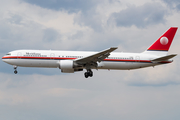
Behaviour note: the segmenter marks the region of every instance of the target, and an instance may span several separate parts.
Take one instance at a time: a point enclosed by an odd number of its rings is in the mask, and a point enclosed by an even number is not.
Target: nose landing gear
[[[18,73],[16,69],[14,72],[16,75]]]
[[[88,69],[87,72],[84,73],[85,78],[92,77],[93,75],[93,73],[91,69]]]
[[[14,66],[14,74],[17,74],[18,73],[17,68],[17,66]]]

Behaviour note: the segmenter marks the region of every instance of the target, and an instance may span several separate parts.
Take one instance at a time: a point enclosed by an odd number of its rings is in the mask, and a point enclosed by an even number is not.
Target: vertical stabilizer
[[[165,55],[167,54],[171,44],[178,28],[176,27],[172,27],[168,29],[160,38],[156,40],[157,41],[153,43],[144,53],[146,53],[158,55]]]

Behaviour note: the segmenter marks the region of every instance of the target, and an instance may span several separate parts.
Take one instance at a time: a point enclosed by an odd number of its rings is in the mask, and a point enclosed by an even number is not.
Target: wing
[[[109,56],[111,52],[117,49],[117,47],[112,47],[108,49],[107,49],[92,55],[82,58],[75,60],[76,63],[82,65],[91,64],[92,63],[96,63],[97,65],[97,62],[101,62],[102,61],[107,57]]]

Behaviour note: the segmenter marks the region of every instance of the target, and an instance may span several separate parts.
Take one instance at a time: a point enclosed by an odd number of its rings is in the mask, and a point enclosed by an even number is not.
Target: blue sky
[[[179,56],[176,56],[173,63],[153,68],[147,68],[138,70],[122,71],[118,71],[94,70],[94,78],[84,79],[83,71],[73,74],[62,74],[59,69],[25,68],[18,68],[18,75],[13,75],[13,67],[0,61],[0,118],[6,120],[18,119],[19,120],[47,120],[51,119],[58,120],[85,120],[107,120],[112,119],[117,120],[121,119],[126,120],[138,119],[149,120],[167,120],[171,119],[176,120],[180,119],[179,110],[180,112],[180,77],[179,73],[180,69]],[[142,52],[148,47],[168,29],[172,26],[180,26],[179,20],[180,18],[180,4],[179,0],[135,0],[137,1],[129,0],[125,1],[121,0],[56,0],[2,0],[0,6],[0,44],[1,42],[0,53],[1,57],[10,51],[21,49],[38,49],[73,50],[77,51],[82,50],[100,51],[113,46],[118,46],[118,52]],[[172,53],[180,54],[179,44],[180,34],[178,30],[169,52]]]

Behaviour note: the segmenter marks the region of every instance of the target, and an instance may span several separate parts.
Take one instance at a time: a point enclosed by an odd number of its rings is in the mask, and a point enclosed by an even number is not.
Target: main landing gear
[[[88,69],[87,72],[84,73],[85,78],[92,77],[93,75],[93,73],[91,69]]]
[[[17,74],[19,72],[17,70],[17,66],[14,66],[14,73]]]

